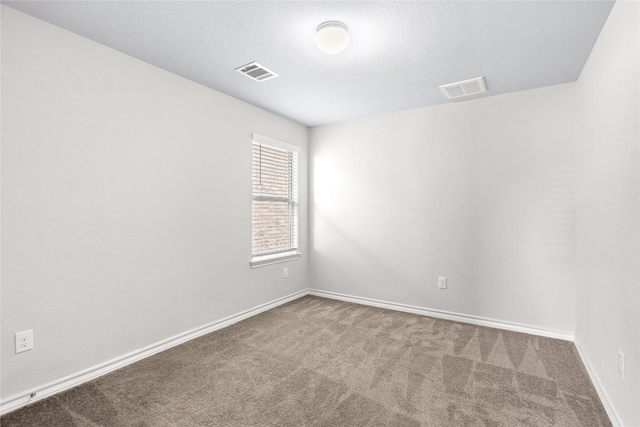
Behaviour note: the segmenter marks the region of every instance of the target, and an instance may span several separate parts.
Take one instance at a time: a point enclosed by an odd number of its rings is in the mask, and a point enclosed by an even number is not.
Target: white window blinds
[[[297,251],[298,243],[298,148],[288,144],[259,135],[254,134],[253,138],[252,173],[252,254],[254,258]]]

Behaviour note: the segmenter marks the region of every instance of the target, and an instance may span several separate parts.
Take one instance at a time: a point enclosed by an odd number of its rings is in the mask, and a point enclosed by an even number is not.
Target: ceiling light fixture
[[[349,44],[350,38],[347,25],[341,22],[335,21],[327,21],[319,25],[316,30],[315,42],[317,47],[323,52],[329,54],[337,54],[345,50]]]

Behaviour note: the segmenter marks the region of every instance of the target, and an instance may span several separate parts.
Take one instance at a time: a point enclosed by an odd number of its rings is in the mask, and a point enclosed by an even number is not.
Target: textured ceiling
[[[106,45],[164,69],[309,126],[313,126],[366,116],[450,102],[444,99],[438,89],[439,85],[484,75],[489,92],[485,96],[574,81],[578,76],[613,5],[612,1],[391,2],[277,1],[192,2],[108,1],[4,1],[7,5]],[[341,20],[350,26],[351,44],[344,53],[334,56],[323,54],[314,45],[315,27],[325,20]],[[254,82],[234,71],[237,67],[256,60],[279,74],[278,78],[261,83]]]

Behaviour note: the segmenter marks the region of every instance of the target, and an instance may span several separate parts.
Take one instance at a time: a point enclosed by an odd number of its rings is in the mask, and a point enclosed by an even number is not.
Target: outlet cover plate
[[[622,351],[619,351],[618,354],[618,372],[621,378],[624,379],[624,355]]]
[[[19,332],[15,334],[15,348],[16,354],[27,351],[33,349],[33,330],[29,330],[25,331]]]

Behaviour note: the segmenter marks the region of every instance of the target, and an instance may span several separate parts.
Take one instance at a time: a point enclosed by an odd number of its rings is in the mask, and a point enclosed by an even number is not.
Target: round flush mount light
[[[323,52],[329,54],[337,54],[345,50],[349,44],[350,38],[347,25],[341,22],[335,21],[327,21],[319,25],[316,30],[315,42],[317,47]]]

